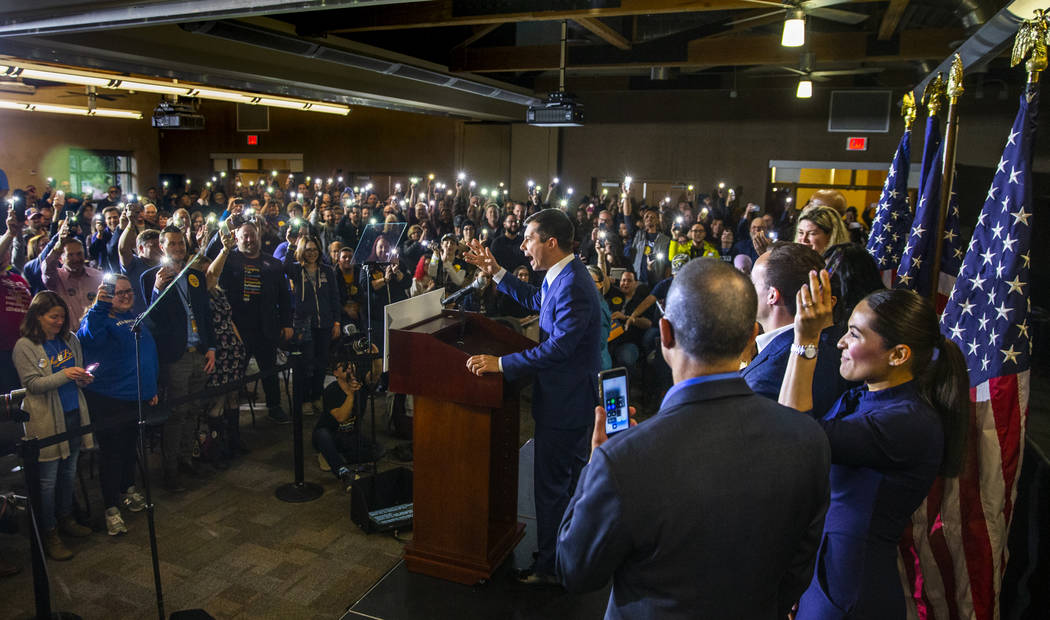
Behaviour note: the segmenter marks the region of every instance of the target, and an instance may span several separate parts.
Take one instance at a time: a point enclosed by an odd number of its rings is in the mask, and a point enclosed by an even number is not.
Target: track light
[[[142,119],[141,111],[104,108],[90,109],[86,107],[3,100],[0,100],[0,109],[41,112],[83,116],[92,116],[112,118],[137,119]]]
[[[804,45],[805,41],[805,12],[801,9],[788,9],[783,29],[781,45],[785,47],[799,47]]]
[[[278,96],[264,96],[260,94],[234,90],[211,88],[189,84],[182,84],[176,81],[154,80],[140,78],[125,79],[118,75],[92,71],[19,62],[15,64],[0,64],[0,77],[18,77],[120,90],[202,98],[232,102],[343,115],[349,114],[350,108],[345,105]]]
[[[804,77],[798,83],[796,94],[796,98],[808,98],[812,97],[812,81]]]

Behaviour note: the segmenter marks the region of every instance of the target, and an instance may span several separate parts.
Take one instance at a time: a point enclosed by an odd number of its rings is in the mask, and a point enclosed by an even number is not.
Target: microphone
[[[483,281],[481,278],[477,278],[468,286],[442,299],[440,303],[443,306],[458,301],[464,297],[479,290],[483,286]]]

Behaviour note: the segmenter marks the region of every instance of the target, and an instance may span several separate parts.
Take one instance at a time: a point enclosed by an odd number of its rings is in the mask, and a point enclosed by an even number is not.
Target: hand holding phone
[[[620,367],[600,372],[599,377],[600,392],[602,404],[606,417],[605,432],[608,437],[630,428],[630,417],[628,397],[628,378],[626,368]]]

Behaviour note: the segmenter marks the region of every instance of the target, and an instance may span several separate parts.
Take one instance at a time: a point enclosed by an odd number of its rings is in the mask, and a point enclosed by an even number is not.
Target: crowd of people
[[[564,469],[578,475],[548,507],[561,530],[541,532],[549,541],[538,581],[584,591],[614,580],[608,616],[696,617],[698,610],[774,610],[785,614],[801,599],[797,617],[840,617],[827,610],[864,608],[881,617],[898,617],[903,607],[892,551],[905,522],[939,472],[951,474],[959,466],[958,391],[967,383],[954,346],[940,337],[932,307],[913,293],[883,290],[879,271],[862,245],[873,209],[848,207],[839,193],[819,191],[804,208],[762,208],[723,188],[647,203],[630,184],[589,195],[563,194],[558,183],[530,187],[525,200],[511,199],[507,188],[481,193],[462,175],[452,186],[413,177],[384,195],[334,179],[267,178],[257,183],[222,177],[199,191],[165,186],[136,197],[113,185],[100,200],[31,187],[11,192],[0,249],[5,307],[0,390],[27,389],[28,433],[44,438],[94,422],[101,430],[50,446],[40,454],[41,527],[51,559],[73,557],[62,537],[91,535],[72,515],[73,489],[78,453],[97,444],[108,534],[127,532],[123,512],[144,509],[136,481],[136,429],[129,414],[141,405],[167,407],[163,424],[163,487],[180,493],[184,475],[200,476],[204,461],[221,468],[248,449],[240,433],[239,388],[198,404],[191,396],[203,388],[238,384],[252,358],[263,373],[275,368],[286,351],[302,355],[305,410],[318,416],[313,435],[321,467],[352,486],[353,464],[376,457],[376,446],[362,446],[357,415],[363,390],[384,389],[378,368],[360,369],[332,354],[344,333],[382,333],[384,306],[428,291],[474,289],[458,303],[522,330],[540,313],[555,275],[579,262],[594,284],[594,321],[586,321],[587,368],[625,367],[661,412],[635,429],[607,439],[600,406],[596,411],[589,466],[585,446],[565,445]],[[715,556],[761,567],[748,597],[716,579],[699,585],[683,567],[726,546]],[[471,371],[542,375],[541,353],[498,359],[471,358]],[[739,505],[770,516],[764,535],[751,527],[737,539],[694,515],[726,520]],[[406,224],[405,234],[390,247],[368,249],[382,260],[364,265],[356,250],[369,225]],[[261,381],[271,422],[288,424],[276,373]],[[706,503],[708,488],[736,476],[742,489],[777,489]],[[714,393],[744,422],[673,414],[707,408]],[[713,468],[705,451],[679,443],[706,436],[725,467]],[[654,462],[687,474],[652,485]],[[564,329],[540,317],[541,341]],[[141,323],[138,347],[133,329],[150,303],[156,305]],[[666,521],[653,523],[652,510],[667,511]]]

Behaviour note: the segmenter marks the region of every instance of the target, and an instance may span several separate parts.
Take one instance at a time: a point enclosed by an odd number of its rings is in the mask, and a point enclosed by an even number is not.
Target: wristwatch
[[[817,346],[813,344],[808,344],[804,345],[792,344],[791,350],[793,353],[805,359],[810,360],[817,358]]]

